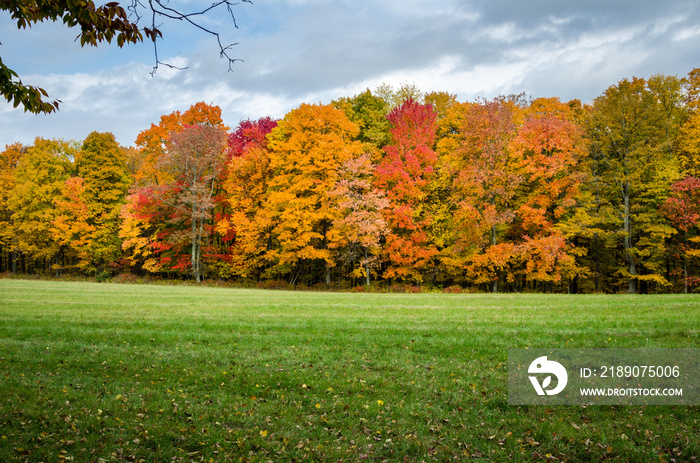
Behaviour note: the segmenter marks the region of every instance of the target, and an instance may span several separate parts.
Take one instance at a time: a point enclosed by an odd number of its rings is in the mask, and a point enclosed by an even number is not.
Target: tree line
[[[279,119],[242,120],[234,129],[225,126],[218,106],[203,103],[166,115],[139,134],[134,147],[120,147],[112,134],[92,132],[83,142],[36,139],[33,145],[9,144],[0,156],[0,272],[95,275],[101,278],[122,274],[246,281],[283,281],[290,285],[358,287],[365,285],[421,285],[485,291],[628,292],[692,292],[700,286],[697,270],[700,253],[700,68],[683,77],[659,75],[622,80],[589,103],[513,95],[463,102],[447,92],[424,93],[408,83],[396,89],[387,85],[326,104],[302,104]]]

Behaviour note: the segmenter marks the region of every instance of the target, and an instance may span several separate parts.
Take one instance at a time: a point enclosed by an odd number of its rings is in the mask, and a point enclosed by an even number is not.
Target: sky
[[[75,41],[78,32],[59,23],[40,23],[27,30],[18,30],[5,10],[0,13],[0,56],[5,64],[17,72],[24,83],[44,87],[52,98],[61,99],[60,112],[34,116],[0,100],[0,147],[15,142],[31,144],[36,137],[82,141],[91,131],[112,132],[122,146],[132,146],[139,132],[158,122],[161,115],[188,108],[199,101],[220,106],[225,124],[233,128],[242,120],[269,116],[280,118],[302,103],[329,103],[336,98],[352,96],[385,83],[398,87],[403,83],[414,84],[424,92],[445,91],[457,95],[459,102],[524,92],[531,97],[559,97],[564,102],[575,98],[588,103],[624,78],[647,77],[657,74],[684,76],[700,63],[700,3],[696,0],[359,0],[255,0],[233,6],[237,29],[224,9],[201,18],[202,24],[220,33],[223,44],[236,43],[230,55],[238,59],[230,73],[213,37],[183,23],[163,20],[158,51],[161,60],[188,69],[180,71],[161,66],[152,78],[154,59],[152,43],[131,45],[120,48],[113,44],[82,48]],[[172,0],[170,4],[191,12],[208,7],[212,1]]]

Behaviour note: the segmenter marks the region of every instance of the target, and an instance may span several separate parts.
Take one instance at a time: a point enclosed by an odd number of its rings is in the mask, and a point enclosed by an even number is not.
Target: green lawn
[[[593,461],[700,461],[700,414],[695,406],[509,406],[507,402],[507,349],[511,347],[699,347],[700,296],[615,296],[314,293],[171,286],[52,282],[3,279],[0,288],[0,461],[163,461],[335,461]]]

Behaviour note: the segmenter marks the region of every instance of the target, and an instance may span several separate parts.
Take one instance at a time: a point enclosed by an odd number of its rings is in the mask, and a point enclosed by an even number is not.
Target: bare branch
[[[243,3],[253,4],[251,0],[241,0],[237,1],[225,0],[216,1],[204,9],[192,12],[183,12],[168,5],[167,0],[148,0],[147,5],[141,0],[131,0],[131,4],[127,9],[134,16],[136,24],[140,21],[144,10],[151,12],[150,27],[143,27],[144,35],[153,42],[155,63],[150,75],[154,76],[161,65],[174,69],[181,70],[187,69],[187,67],[179,67],[160,60],[158,52],[158,38],[162,39],[161,26],[158,22],[161,18],[172,20],[183,21],[207,34],[215,37],[218,45],[220,58],[228,60],[228,69],[230,73],[233,69],[233,65],[238,61],[244,61],[230,56],[230,50],[239,43],[223,44],[221,34],[203,25],[199,18],[216,9],[225,6],[231,18],[234,28],[238,29],[233,7]]]

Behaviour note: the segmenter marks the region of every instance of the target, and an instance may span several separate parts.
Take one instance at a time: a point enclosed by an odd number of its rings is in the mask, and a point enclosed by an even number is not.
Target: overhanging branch
[[[233,7],[242,3],[248,3],[252,4],[252,0],[242,0],[236,1],[224,0],[216,1],[204,9],[192,12],[184,12],[170,6],[168,0],[149,0],[147,5],[140,0],[133,0],[128,9],[134,16],[138,24],[142,17],[140,11],[151,11],[150,27],[143,27],[144,34],[153,42],[155,62],[151,75],[155,74],[161,65],[171,68],[181,70],[185,69],[160,60],[157,42],[162,37],[160,20],[165,19],[183,21],[205,33],[215,37],[219,50],[220,58],[228,60],[228,69],[231,73],[234,63],[242,60],[231,56],[230,51],[237,43],[224,44],[220,33],[206,26],[198,19],[219,8],[226,7],[234,28],[238,29]]]

